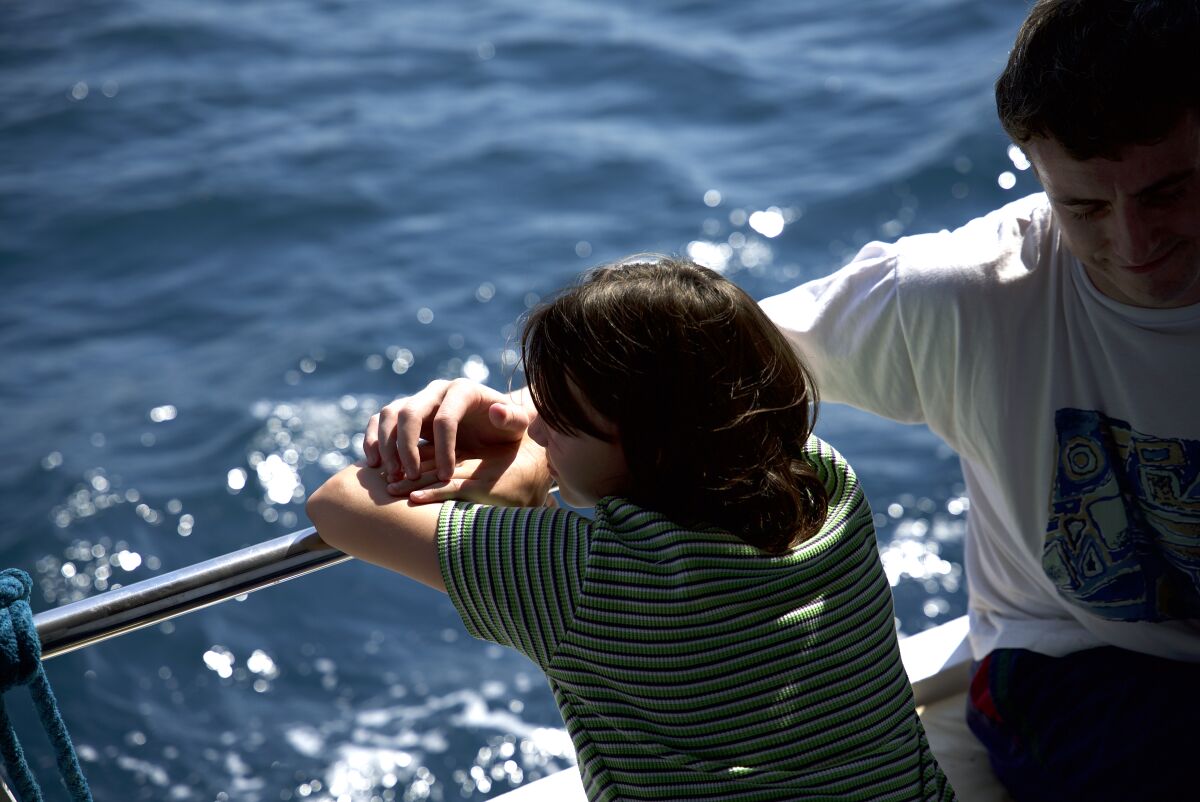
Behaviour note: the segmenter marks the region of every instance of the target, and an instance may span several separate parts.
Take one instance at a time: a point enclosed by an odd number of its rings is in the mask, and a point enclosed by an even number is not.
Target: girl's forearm
[[[438,559],[436,536],[440,504],[413,505],[406,499],[389,495],[381,471],[359,464],[347,468],[332,477],[311,495],[306,506],[308,516],[325,542],[359,559],[399,572],[444,592],[445,588]]]

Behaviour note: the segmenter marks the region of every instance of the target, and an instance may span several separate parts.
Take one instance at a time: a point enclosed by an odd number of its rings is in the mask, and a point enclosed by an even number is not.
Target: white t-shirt
[[[1200,662],[1200,304],[1170,310],[1126,306],[1098,293],[1078,260],[1066,249],[1043,193],[1021,199],[953,231],[902,238],[895,244],[870,243],[848,267],[761,303],[768,314],[790,337],[815,374],[821,396],[904,422],[924,422],[959,453],[970,500],[966,553],[972,652],[979,659],[995,648],[1024,648],[1054,656],[1108,644],[1171,658]]]

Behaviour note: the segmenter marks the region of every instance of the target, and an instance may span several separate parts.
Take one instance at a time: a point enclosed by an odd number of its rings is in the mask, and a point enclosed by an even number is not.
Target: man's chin
[[[1102,270],[1088,265],[1087,272],[1095,288],[1104,295],[1123,304],[1148,308],[1174,308],[1190,306],[1200,302],[1200,262],[1193,253],[1170,254],[1170,258],[1140,265],[1122,266],[1110,264]]]

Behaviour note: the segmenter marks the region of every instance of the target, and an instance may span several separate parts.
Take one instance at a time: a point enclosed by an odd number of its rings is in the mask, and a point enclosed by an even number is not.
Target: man
[[[867,245],[846,268],[761,304],[794,342],[816,375],[822,395],[901,421],[926,423],[959,453],[971,502],[966,557],[973,652],[977,660],[967,720],[987,749],[997,775],[1018,800],[1179,798],[1190,777],[1191,734],[1200,717],[1200,68],[1200,0],[1037,0],[995,88],[1001,123],[1030,159],[1046,192],[1012,203],[955,231]],[[533,412],[477,385],[436,383],[418,395],[387,407],[368,429],[365,446],[369,462],[412,479],[392,486],[398,494],[433,480],[420,477],[417,437],[431,437],[440,478],[449,482],[413,498],[430,501],[504,481],[486,460],[454,467],[455,456],[513,452]],[[516,469],[538,469],[538,454],[525,447]]]

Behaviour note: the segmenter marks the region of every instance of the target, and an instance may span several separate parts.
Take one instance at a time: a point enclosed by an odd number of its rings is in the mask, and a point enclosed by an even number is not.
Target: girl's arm
[[[436,539],[440,504],[413,505],[406,499],[389,495],[380,468],[369,468],[360,463],[342,470],[327,481],[310,496],[306,506],[307,513],[324,542],[357,558],[399,572],[441,591],[446,591],[439,563]]]

